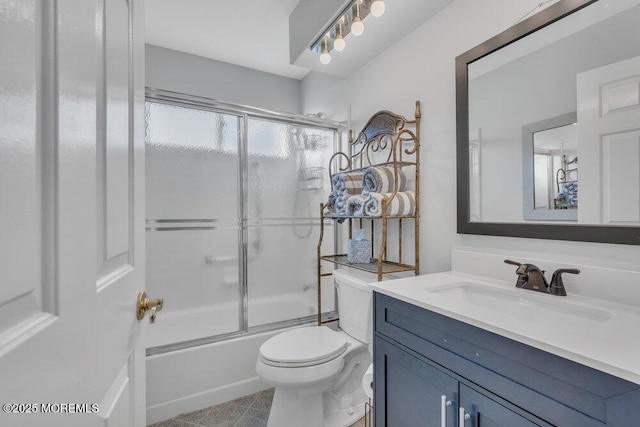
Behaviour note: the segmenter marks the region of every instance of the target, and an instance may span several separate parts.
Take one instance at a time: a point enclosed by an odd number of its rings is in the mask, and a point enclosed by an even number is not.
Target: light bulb
[[[331,57],[328,51],[323,51],[323,52],[320,56],[320,62],[324,65],[326,65],[330,63],[331,61]]]
[[[321,64],[326,65],[330,63],[331,61],[331,57],[329,53],[329,39],[330,35],[328,33],[324,39],[323,44],[323,45],[320,57],[320,60]]]
[[[334,41],[334,49],[339,52],[343,51],[345,49],[346,45],[345,41],[342,35],[340,34],[338,35],[337,35]]]
[[[364,31],[364,25],[361,20],[360,16],[355,16],[353,19],[351,26],[351,32],[352,32],[354,36],[360,36]]]
[[[381,0],[376,0],[371,4],[370,9],[371,14],[375,17],[379,17],[383,15],[385,11],[385,3]]]

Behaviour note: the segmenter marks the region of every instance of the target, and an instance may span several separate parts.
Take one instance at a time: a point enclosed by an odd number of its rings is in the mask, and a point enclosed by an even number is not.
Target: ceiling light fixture
[[[385,11],[385,4],[383,0],[374,0],[370,7],[371,14],[375,17],[379,17],[383,15]]]
[[[334,49],[338,52],[344,51],[346,45],[345,39],[351,32],[355,37],[364,33],[364,25],[362,21],[370,14],[376,17],[381,16],[385,10],[385,4],[383,0],[351,0],[338,16],[331,22],[327,26],[315,42],[311,45],[311,50],[319,54],[321,63],[325,65],[331,61],[330,51]]]

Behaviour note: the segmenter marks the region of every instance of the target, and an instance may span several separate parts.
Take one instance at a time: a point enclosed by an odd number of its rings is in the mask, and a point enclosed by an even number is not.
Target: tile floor
[[[273,397],[274,389],[269,389],[251,395],[245,396],[235,400],[215,406],[190,413],[179,415],[175,418],[151,425],[148,427],[266,427],[270,408]],[[352,426],[354,427],[365,427],[364,418]]]

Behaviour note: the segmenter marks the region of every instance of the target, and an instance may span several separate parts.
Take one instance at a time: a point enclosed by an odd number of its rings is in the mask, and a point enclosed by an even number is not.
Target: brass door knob
[[[163,298],[161,297],[155,299],[151,299],[147,298],[146,292],[143,291],[138,294],[137,303],[137,319],[141,321],[144,317],[147,311],[151,310],[150,319],[150,323],[155,323],[156,319],[156,313],[162,309],[163,305]]]

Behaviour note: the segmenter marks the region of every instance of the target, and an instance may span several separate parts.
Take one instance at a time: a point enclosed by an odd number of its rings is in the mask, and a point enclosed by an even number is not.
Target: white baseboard
[[[232,400],[264,390],[270,387],[263,382],[257,376],[250,379],[203,392],[187,396],[153,406],[147,408],[147,424],[153,424],[168,419],[173,418],[179,414],[192,412]]]

